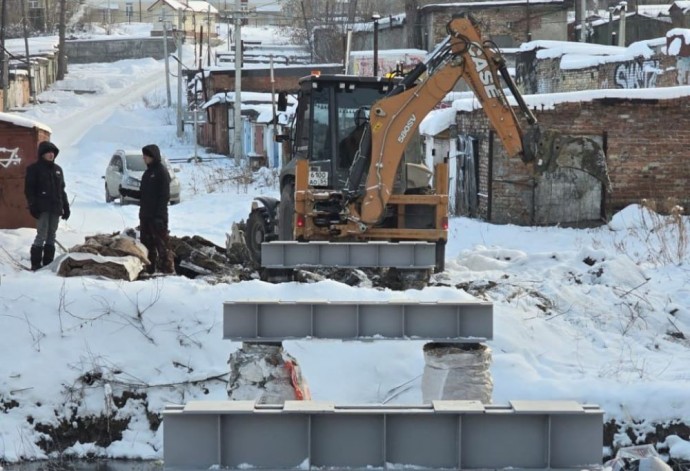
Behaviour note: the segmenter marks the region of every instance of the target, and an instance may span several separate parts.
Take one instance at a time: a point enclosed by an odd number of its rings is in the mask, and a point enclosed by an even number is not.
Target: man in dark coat
[[[61,167],[54,162],[60,150],[54,144],[48,141],[39,142],[38,151],[38,161],[26,167],[25,184],[25,194],[31,215],[37,219],[37,234],[30,250],[31,264],[31,269],[36,270],[52,262],[55,254],[55,239],[60,217],[66,221],[70,216],[70,206],[65,190],[64,176]]]
[[[141,241],[148,248],[150,265],[146,268],[151,275],[158,268],[161,273],[174,273],[174,261],[173,254],[169,247],[168,216],[168,205],[170,197],[170,176],[162,160],[159,148],[154,143],[143,147],[142,151],[147,168],[142,177],[139,194],[140,204],[139,214]]]

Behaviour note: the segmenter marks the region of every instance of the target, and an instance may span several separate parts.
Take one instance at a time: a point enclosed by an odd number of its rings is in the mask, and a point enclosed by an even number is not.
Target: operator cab
[[[292,154],[292,159],[308,159],[310,163],[310,186],[340,190],[345,187],[354,158],[359,149],[362,134],[368,123],[368,113],[373,103],[386,96],[400,80],[399,78],[365,77],[342,75],[311,75],[300,80],[300,90],[295,120]]]

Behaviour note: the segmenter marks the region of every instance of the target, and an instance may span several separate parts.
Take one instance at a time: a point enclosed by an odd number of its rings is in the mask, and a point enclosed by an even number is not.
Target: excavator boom
[[[476,96],[510,157],[519,156],[525,159],[521,127],[500,84],[499,73],[503,75],[531,125],[537,121],[522,100],[507,71],[504,60],[492,44],[483,42],[476,23],[469,15],[455,17],[447,26],[449,37],[425,62],[411,73],[416,77],[426,70],[427,76],[419,85],[402,91],[407,85],[405,80],[388,95],[373,104],[370,115],[371,157],[361,207],[360,221],[369,225],[378,223],[391,196],[393,183],[405,149],[423,119],[453,88],[460,79],[464,79]]]

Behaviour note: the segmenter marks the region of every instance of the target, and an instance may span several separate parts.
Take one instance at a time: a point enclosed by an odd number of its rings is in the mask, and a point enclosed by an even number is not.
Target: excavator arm
[[[524,160],[530,160],[530,156],[526,154],[521,127],[500,85],[499,74],[503,77],[517,101],[529,124],[536,124],[536,119],[527,107],[508,73],[505,62],[493,43],[483,42],[476,21],[468,15],[455,17],[447,26],[449,36],[430,56],[424,63],[418,65],[389,95],[374,103],[371,108],[369,128],[361,146],[361,154],[370,156],[364,192],[359,217],[360,222],[366,225],[378,223],[391,196],[394,180],[406,147],[423,119],[453,88],[460,79],[464,79],[473,91],[510,157],[520,156]],[[363,177],[365,162],[363,158],[359,162],[359,172],[356,161],[349,188],[356,188]],[[415,85],[416,81],[426,71],[428,76],[420,83]]]

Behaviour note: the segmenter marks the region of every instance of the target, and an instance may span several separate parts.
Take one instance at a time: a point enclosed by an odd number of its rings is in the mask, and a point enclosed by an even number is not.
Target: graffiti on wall
[[[537,82],[538,78],[536,50],[532,51],[521,52],[516,59],[515,69],[516,75],[516,83],[524,94],[533,94],[540,93]]]
[[[634,61],[618,65],[615,70],[614,77],[614,81],[617,87],[625,89],[652,88],[656,87],[657,76],[661,73],[658,60],[647,60],[645,61]]]
[[[21,160],[18,154],[19,152],[19,147],[11,149],[0,147],[0,167],[7,168],[11,165],[19,165]]]
[[[677,69],[678,85],[690,85],[690,57],[677,57]]]
[[[419,63],[424,61],[426,55],[426,51],[406,50],[390,50],[379,52],[377,64],[378,64],[377,71],[380,75],[385,75],[394,71],[400,66],[403,72],[407,72],[413,69]],[[350,74],[361,76],[372,76],[374,67],[373,55],[356,51],[351,54],[348,69]]]

